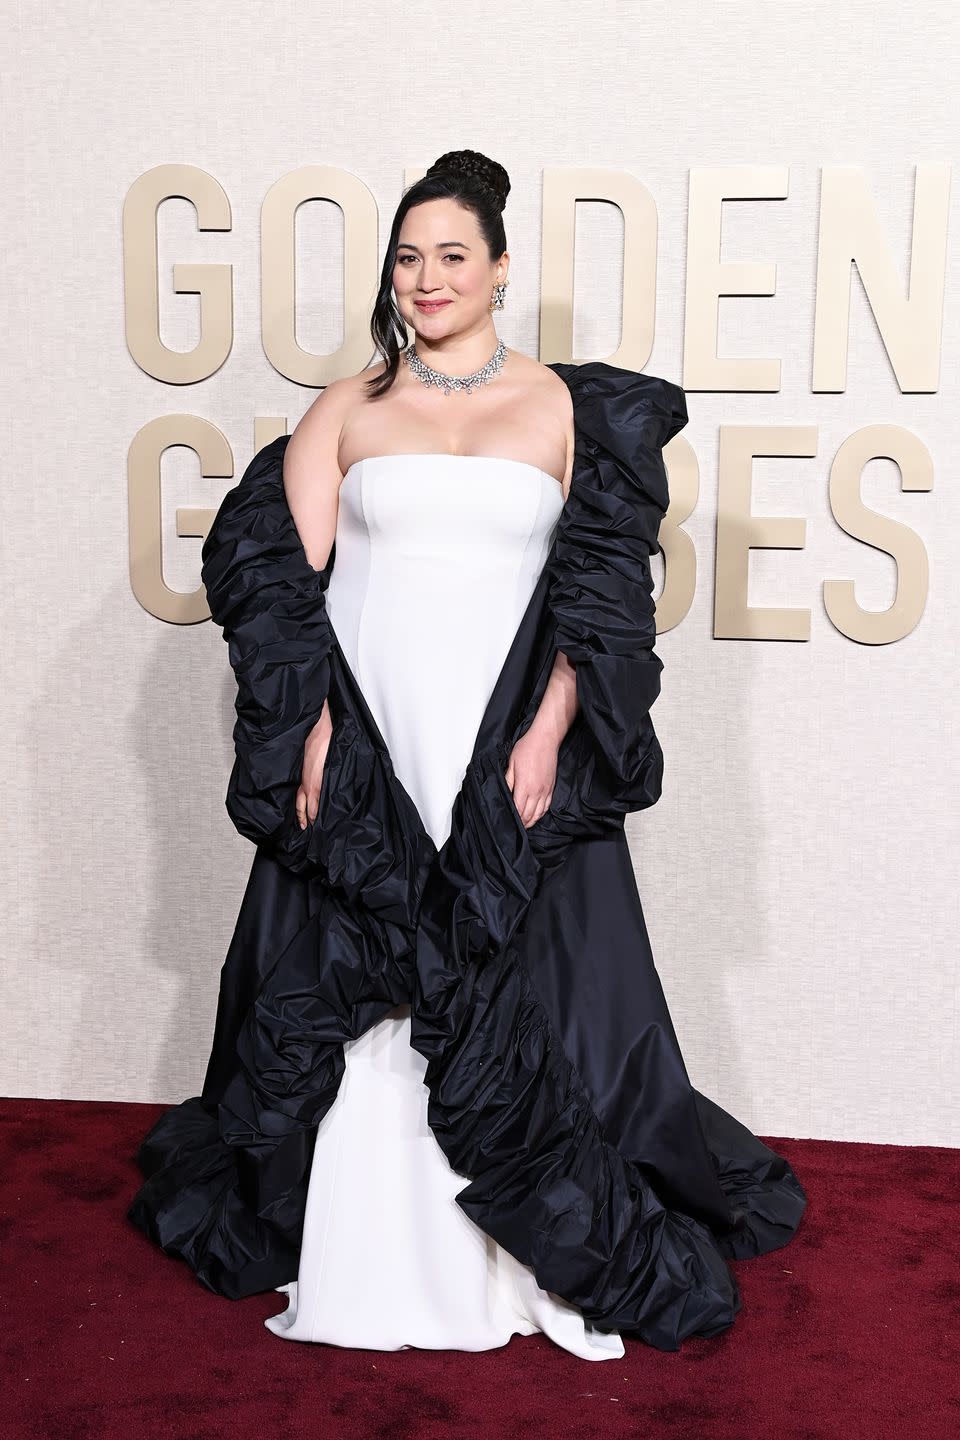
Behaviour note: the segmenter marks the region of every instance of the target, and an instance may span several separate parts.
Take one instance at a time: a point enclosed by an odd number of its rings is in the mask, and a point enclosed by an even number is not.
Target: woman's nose
[[[422,291],[426,292],[443,287],[443,277],[438,266],[426,260],[421,268],[419,287]]]

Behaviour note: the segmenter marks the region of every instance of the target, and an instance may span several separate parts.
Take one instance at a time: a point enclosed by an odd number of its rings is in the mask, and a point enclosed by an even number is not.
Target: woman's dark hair
[[[433,162],[423,177],[404,192],[394,218],[381,273],[379,288],[371,319],[371,334],[377,350],[386,363],[383,373],[366,382],[368,398],[377,398],[391,387],[396,377],[401,354],[408,344],[406,324],[392,296],[393,273],[396,262],[399,232],[407,212],[415,205],[437,198],[452,198],[474,213],[492,260],[503,254],[507,247],[502,214],[510,188],[510,179],[504,167],[476,151],[459,150],[446,153]]]

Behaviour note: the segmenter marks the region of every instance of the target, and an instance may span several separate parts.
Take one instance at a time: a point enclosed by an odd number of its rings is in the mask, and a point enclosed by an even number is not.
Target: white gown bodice
[[[482,716],[544,563],[563,504],[561,485],[553,476],[526,462],[498,458],[439,454],[396,454],[367,458],[349,466],[341,484],[334,563],[327,592],[328,612],[339,642],[385,740],[399,779],[417,806],[429,834],[438,847],[449,833],[452,809]]]

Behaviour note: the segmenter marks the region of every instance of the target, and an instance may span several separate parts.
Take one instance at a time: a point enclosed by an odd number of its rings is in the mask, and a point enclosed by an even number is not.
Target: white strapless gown
[[[367,458],[349,467],[340,489],[335,561],[327,593],[328,611],[340,645],[386,742],[397,773],[438,848],[450,833],[452,810],[484,711],[548,553],[564,499],[557,479],[527,462],[475,456],[400,454]],[[475,1225],[453,1200],[470,1180],[453,1171],[427,1123],[426,1061],[410,1045],[410,1006],[405,1003],[344,1048],[346,1067],[337,1096],[318,1128],[308,1190],[298,1278],[280,1288],[289,1308],[263,1322],[278,1337],[376,1350],[416,1347],[473,1351],[503,1346],[515,1334],[545,1333],[566,1350],[591,1361],[624,1356],[620,1334],[595,1330],[576,1307],[538,1286],[533,1272]]]

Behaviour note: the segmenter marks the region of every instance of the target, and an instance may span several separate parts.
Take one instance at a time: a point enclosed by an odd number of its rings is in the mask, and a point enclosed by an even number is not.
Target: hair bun
[[[466,180],[491,194],[500,210],[504,208],[511,186],[506,168],[475,150],[463,149],[446,153],[434,161],[428,169],[426,175],[434,174],[438,171],[446,171]]]

